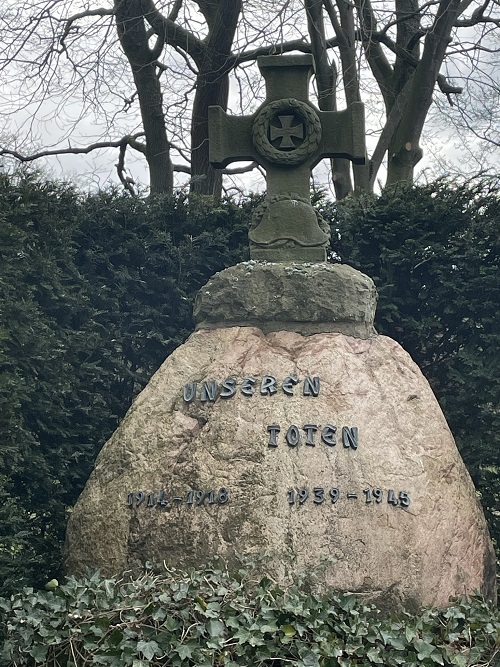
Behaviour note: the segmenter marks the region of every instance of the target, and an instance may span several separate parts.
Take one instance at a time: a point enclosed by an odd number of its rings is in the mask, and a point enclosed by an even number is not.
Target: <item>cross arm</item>
[[[209,111],[209,134],[210,138],[209,157],[211,164],[216,168],[223,169],[232,162],[248,160],[260,161],[252,142],[252,130],[253,116],[241,117],[229,116],[220,106],[210,106]]]
[[[320,144],[313,160],[313,167],[324,157],[334,157],[350,159],[354,164],[363,165],[366,161],[364,106],[362,102],[354,102],[341,112],[318,112],[322,127],[322,136]]]

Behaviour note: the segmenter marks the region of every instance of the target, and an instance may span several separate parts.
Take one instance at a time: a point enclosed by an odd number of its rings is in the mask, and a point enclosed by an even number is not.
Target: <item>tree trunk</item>
[[[219,0],[218,4],[214,2],[199,3],[209,26],[209,33],[206,39],[203,57],[197,61],[198,71],[192,115],[191,138],[191,192],[220,197],[222,192],[222,171],[211,167],[209,160],[208,120],[208,106],[217,105],[227,110],[229,87],[229,74],[232,66],[231,51],[237,24],[242,5],[242,0]]]
[[[387,167],[386,187],[398,183],[404,183],[411,184],[414,179],[414,169],[416,165],[420,160],[422,156],[422,151],[418,144],[414,145],[408,141],[403,147],[399,148],[398,152],[395,152],[390,145]]]
[[[387,185],[398,183],[412,183],[414,176],[414,168],[422,156],[422,152],[418,144],[420,136],[416,136],[411,118],[412,110],[408,109],[403,115],[389,143],[387,162]],[[420,30],[419,0],[396,0],[397,34],[397,43],[400,48],[413,57],[418,60],[419,56],[419,41],[416,37]],[[403,57],[398,56],[395,61],[392,85],[393,93],[393,101],[390,108],[395,104],[403,105],[407,95],[403,91],[406,85],[414,75],[414,70]],[[404,124],[408,125],[407,130],[403,129]],[[421,103],[426,104],[425,100],[421,99]],[[408,124],[408,115],[411,119]],[[401,143],[403,135],[405,140]],[[414,86],[413,82],[409,85]]]
[[[428,32],[424,44],[422,56],[413,72],[412,76],[407,78],[406,86],[409,92],[402,90],[399,97],[403,97],[401,119],[389,143],[388,158],[388,175],[386,183],[390,185],[401,182],[412,183],[414,175],[414,168],[422,156],[422,151],[418,145],[424,125],[432,100],[433,93],[438,75],[448,44],[451,31],[458,12],[460,0],[441,0],[432,30]]]
[[[208,115],[208,107],[214,105],[221,106],[225,111],[227,107],[229,87],[228,74],[218,76],[216,68],[207,63],[207,72],[199,70],[196,81],[196,91],[193,103],[191,135],[191,191],[199,194],[212,195],[219,199],[222,192],[222,170],[213,168],[209,160]]]
[[[143,127],[146,139],[146,158],[149,170],[151,194],[171,194],[173,190],[173,169],[170,157],[170,145],[166,131],[161,88],[156,71],[156,64],[164,43],[160,40],[154,51],[150,48],[144,18],[145,8],[140,0],[115,0],[115,15],[117,30],[121,45],[131,67],[138,96]]]
[[[142,120],[146,138],[146,159],[148,164],[150,180],[150,194],[173,194],[173,168],[170,156],[170,144],[167,137],[163,107],[163,98],[159,81],[156,74],[156,69],[154,65],[144,66],[133,69],[134,78],[137,88]]]
[[[334,64],[329,63],[326,44],[325,29],[323,17],[323,0],[305,0],[308,28],[315,65],[319,107],[323,111],[336,111],[337,107],[336,98],[336,88],[337,72]],[[345,159],[334,158],[330,160],[332,175],[332,180],[337,201],[347,197],[353,190],[350,161]]]

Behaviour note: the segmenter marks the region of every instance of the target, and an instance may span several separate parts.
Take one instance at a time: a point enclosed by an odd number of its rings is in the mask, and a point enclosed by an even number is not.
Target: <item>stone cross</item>
[[[234,161],[253,160],[266,169],[267,197],[263,205],[256,211],[249,234],[251,258],[274,262],[289,261],[325,261],[329,238],[329,226],[317,215],[310,202],[310,170],[324,157],[346,158],[357,164],[365,164],[364,131],[364,115],[362,103],[354,103],[342,112],[323,112],[316,109],[308,99],[308,89],[313,67],[313,55],[292,55],[288,56],[267,56],[258,58],[258,64],[266,83],[266,100],[253,115],[239,117],[227,115],[220,106],[209,107],[210,161],[215,168],[224,168]]]

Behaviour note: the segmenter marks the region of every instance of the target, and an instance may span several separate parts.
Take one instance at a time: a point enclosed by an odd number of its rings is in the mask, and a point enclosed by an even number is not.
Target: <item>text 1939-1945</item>
[[[394,507],[407,508],[410,504],[410,498],[408,492],[404,491],[396,492],[392,489],[385,491],[378,487],[372,488],[366,488],[359,492],[354,490],[350,490],[346,492],[341,491],[339,487],[333,487],[326,489],[323,487],[315,487],[311,489],[304,487],[300,488],[290,488],[287,493],[288,503],[292,506],[302,506],[307,502],[311,502],[317,505],[321,505],[328,502],[334,504],[343,499],[352,502],[359,499],[368,505],[372,503],[376,505],[385,502]]]

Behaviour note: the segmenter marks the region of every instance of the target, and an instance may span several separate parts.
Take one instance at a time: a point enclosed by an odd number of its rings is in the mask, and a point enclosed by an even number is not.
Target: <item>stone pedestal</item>
[[[254,326],[266,333],[273,331],[294,331],[307,335],[315,333],[337,332],[359,338],[366,338],[376,334],[373,326],[377,297],[375,287],[370,278],[349,266],[337,264],[292,262],[284,263],[270,263],[251,260],[217,273],[198,294],[195,302],[194,313],[198,329],[234,326]]]
[[[71,516],[68,528],[66,564],[71,574],[98,567],[105,574],[141,569],[147,561],[179,566],[202,566],[217,555],[233,563],[237,554],[268,554],[273,575],[285,583],[299,572],[323,564],[318,573],[320,586],[353,591],[388,608],[395,606],[446,605],[450,597],[479,590],[492,599],[495,595],[495,560],[487,526],[471,482],[440,409],[422,373],[396,342],[375,334],[372,323],[376,295],[370,280],[347,267],[266,265],[253,262],[237,266],[215,277],[200,293],[196,306],[200,328],[158,370],[98,457],[96,467]],[[252,326],[241,326],[246,311]]]

